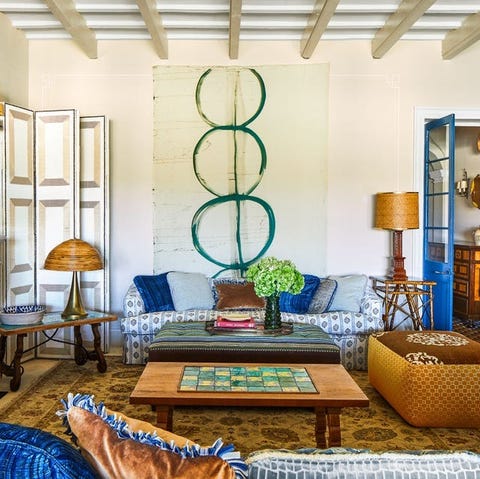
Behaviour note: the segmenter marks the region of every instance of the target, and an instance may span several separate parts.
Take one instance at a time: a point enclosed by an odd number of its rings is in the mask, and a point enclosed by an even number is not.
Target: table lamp
[[[103,263],[99,253],[95,248],[88,243],[79,239],[74,238],[61,243],[51,250],[46,259],[44,267],[46,270],[65,271],[72,271],[73,275],[68,302],[62,314],[62,318],[71,320],[85,318],[88,314],[83,305],[77,278],[77,271],[91,271],[103,269]]]
[[[418,200],[418,192],[384,192],[376,194],[375,223],[375,227],[393,231],[393,269],[392,280],[405,281],[408,279],[404,265],[404,259],[402,249],[402,234],[405,229],[419,229]]]

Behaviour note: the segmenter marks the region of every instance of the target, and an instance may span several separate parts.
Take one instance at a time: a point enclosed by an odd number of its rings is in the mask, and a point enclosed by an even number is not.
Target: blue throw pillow
[[[143,300],[146,312],[170,311],[175,309],[174,306],[167,278],[167,273],[163,273],[158,275],[141,275],[135,276],[133,281],[139,292]]]
[[[304,314],[308,311],[310,303],[320,283],[320,278],[313,275],[305,274],[304,277],[305,284],[302,290],[298,295],[294,295],[284,292],[280,294],[280,311],[285,312],[300,314]]]
[[[323,313],[328,310],[333,300],[334,295],[337,287],[337,283],[335,280],[327,278],[322,278],[319,286],[314,294],[310,303],[309,308],[307,312],[310,314],[319,314]]]
[[[98,477],[91,465],[82,456],[79,451],[63,440],[47,432],[37,429],[14,424],[0,423],[0,477],[4,479],[17,479],[21,478],[36,479],[94,479]]]

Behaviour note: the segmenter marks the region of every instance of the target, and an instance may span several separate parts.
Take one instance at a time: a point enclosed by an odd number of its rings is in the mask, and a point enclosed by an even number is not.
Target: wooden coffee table
[[[341,446],[340,416],[343,407],[369,407],[369,400],[341,364],[303,364],[318,392],[317,393],[229,392],[178,391],[185,366],[232,366],[232,363],[195,363],[153,362],[147,364],[130,397],[130,404],[148,404],[156,409],[158,426],[172,432],[173,420],[173,411],[175,406],[233,406],[256,407],[292,407],[313,408],[316,415],[315,433],[318,448]],[[300,364],[268,364],[269,367],[287,367],[298,368]],[[248,363],[234,366],[267,366],[266,364]]]

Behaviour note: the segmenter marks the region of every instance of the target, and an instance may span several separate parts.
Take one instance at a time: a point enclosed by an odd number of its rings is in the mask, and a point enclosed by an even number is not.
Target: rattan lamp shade
[[[385,192],[376,194],[376,203],[375,226],[377,228],[392,230],[398,230],[415,229],[419,228],[418,196],[418,192]]]
[[[402,250],[402,232],[407,229],[415,229],[419,228],[418,196],[418,192],[385,192],[376,194],[375,227],[393,231],[393,266],[391,275],[394,280],[401,281],[407,281],[408,279],[404,265],[404,258]]]
[[[103,269],[103,263],[98,250],[86,242],[79,239],[69,239],[56,246],[48,255],[46,259],[44,268],[48,270],[63,271],[90,271]]]
[[[66,307],[62,314],[63,318],[71,320],[81,319],[89,315],[83,305],[77,277],[77,272],[84,271],[91,271],[103,269],[103,263],[98,250],[86,242],[79,239],[70,239],[56,246],[47,256],[44,267],[46,270],[65,271],[73,272],[69,298]]]

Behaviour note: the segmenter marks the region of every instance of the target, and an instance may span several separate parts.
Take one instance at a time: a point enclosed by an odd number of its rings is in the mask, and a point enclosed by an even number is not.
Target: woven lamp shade
[[[91,271],[103,269],[103,263],[98,250],[86,242],[79,239],[69,239],[56,246],[48,255],[45,261],[44,268],[48,270],[63,271]]]
[[[400,231],[408,229],[419,229],[418,192],[385,192],[376,194],[376,202],[375,227],[383,229]]]

